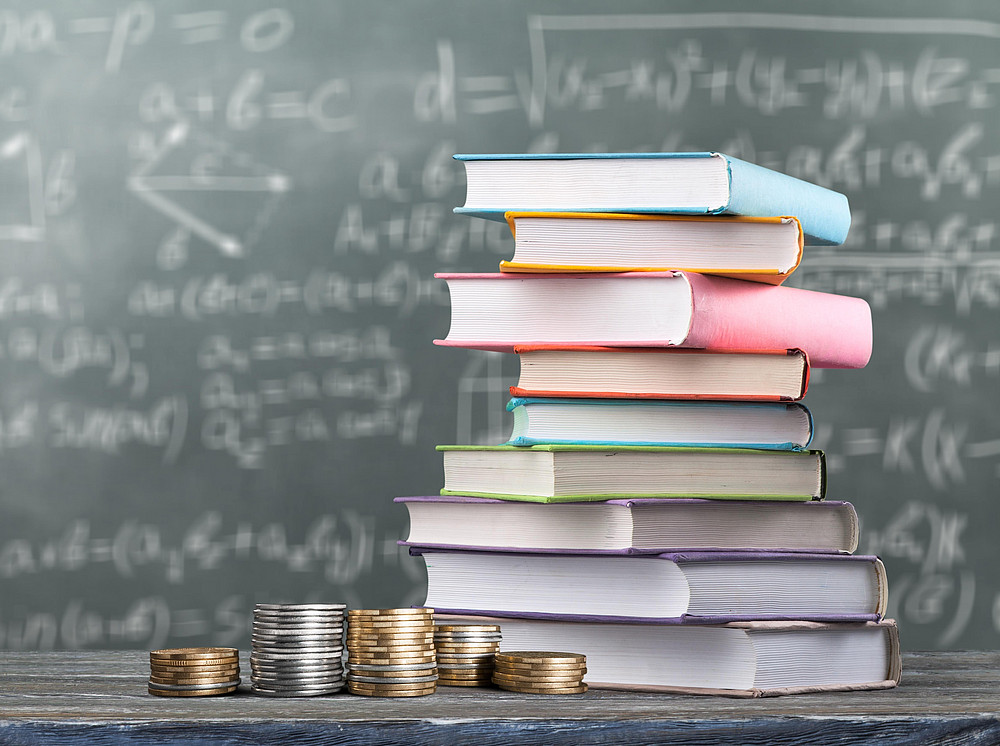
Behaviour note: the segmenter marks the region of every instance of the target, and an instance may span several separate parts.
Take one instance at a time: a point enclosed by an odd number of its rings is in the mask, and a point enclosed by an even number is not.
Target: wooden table
[[[1000,652],[904,654],[902,683],[898,688],[885,691],[792,696],[751,700],[596,691],[577,696],[522,695],[490,689],[440,688],[435,695],[412,699],[376,699],[343,694],[317,698],[275,699],[251,694],[245,684],[236,695],[200,699],[160,698],[147,694],[148,656],[144,651],[0,654],[0,743],[170,743],[208,741],[215,743],[406,744],[610,744],[670,743],[697,744],[927,744],[931,743],[1000,744]],[[244,656],[244,681],[250,667]]]

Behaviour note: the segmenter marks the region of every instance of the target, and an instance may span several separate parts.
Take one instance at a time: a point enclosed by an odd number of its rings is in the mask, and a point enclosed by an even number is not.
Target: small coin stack
[[[509,691],[524,693],[549,694],[579,694],[587,691],[587,684],[583,683],[583,677],[586,672],[586,657],[581,654],[559,652],[519,651],[498,653],[495,656],[495,669],[492,680],[499,688]]]
[[[449,624],[435,626],[434,637],[438,668],[438,684],[450,686],[487,686],[491,683],[494,670],[494,654],[498,652],[501,639],[501,630],[499,625],[485,624]]]
[[[346,605],[335,604],[255,604],[251,643],[251,689],[258,694],[275,697],[302,697],[332,694],[344,687],[343,652],[344,613]]]
[[[150,677],[148,683],[148,693],[160,696],[183,697],[213,696],[234,692],[240,684],[238,649],[225,647],[203,647],[156,650],[150,652]]]
[[[348,658],[347,687],[352,694],[380,697],[413,697],[435,693],[438,676],[436,664],[434,638],[433,609],[410,609],[352,610],[347,612],[349,625],[347,638]]]

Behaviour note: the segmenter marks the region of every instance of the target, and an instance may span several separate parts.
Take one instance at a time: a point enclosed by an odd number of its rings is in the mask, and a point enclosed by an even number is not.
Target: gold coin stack
[[[155,650],[150,652],[150,677],[148,683],[148,693],[160,696],[185,697],[211,696],[232,693],[240,685],[238,650],[234,648],[203,647]]]
[[[449,686],[486,686],[491,683],[494,670],[494,654],[498,652],[501,640],[501,630],[499,625],[485,624],[449,624],[435,626],[434,639],[438,668],[438,684]]]
[[[347,638],[348,659],[346,680],[349,692],[360,695],[382,697],[412,697],[430,694],[435,691],[438,678],[434,641],[433,609],[382,609],[378,610],[349,610]]]
[[[495,656],[495,669],[492,681],[502,689],[515,692],[541,694],[579,694],[587,691],[587,684],[583,683],[583,677],[586,672],[586,657],[581,654],[558,652],[528,651],[498,653]]]

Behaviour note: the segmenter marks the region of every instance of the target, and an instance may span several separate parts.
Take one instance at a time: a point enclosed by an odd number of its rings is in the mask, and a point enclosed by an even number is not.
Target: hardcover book
[[[514,416],[509,444],[523,446],[550,443],[616,444],[754,448],[787,450],[807,448],[813,436],[813,421],[808,409],[799,403],[677,401],[625,399],[544,398],[516,397],[509,401],[506,408]]]
[[[395,497],[408,510],[409,526],[405,545],[509,551],[645,554],[684,550],[742,550],[852,553],[858,548],[859,522],[855,508],[848,502],[828,500],[800,502],[784,501],[723,501],[707,499],[614,499],[592,502],[541,503],[462,496],[435,496]]]
[[[753,552],[691,552],[641,556],[585,555],[555,553],[518,553],[435,549],[416,546],[409,550],[424,559],[428,578],[425,606],[446,613],[618,622],[631,620],[667,624],[778,620],[847,621],[878,621],[884,613],[887,600],[885,568],[877,557],[860,555]]]
[[[541,445],[526,447],[504,445],[494,446],[438,445],[443,454],[444,486],[441,493],[545,502],[596,500],[627,497],[697,497],[723,499],[821,500],[825,492],[826,465],[822,450],[793,451],[723,448],[685,448],[642,446]]]
[[[687,400],[798,401],[807,393],[810,370],[808,359],[801,350],[784,350],[772,352],[712,352],[690,349],[536,345],[518,345],[513,348],[519,359],[519,378],[509,392],[515,396],[558,397],[668,399]]]
[[[788,216],[771,218],[657,215],[630,213],[539,213],[507,212],[505,216],[514,236],[514,251],[511,260],[500,262],[500,270],[506,272],[660,271],[680,270],[719,275],[772,284],[781,284],[801,262],[804,236],[798,219]]]
[[[446,339],[434,341],[442,345],[511,352],[516,346],[545,344],[627,347],[676,347],[723,351],[769,351],[794,348],[804,350],[813,367],[860,368],[867,364],[872,351],[872,316],[865,299],[685,272],[628,272],[567,274],[442,273],[435,276],[446,280],[451,296],[451,323]]]
[[[501,624],[503,639],[500,650],[574,650],[587,654],[586,682],[590,688],[741,697],[759,697],[818,692],[887,689],[898,685],[902,670],[897,626],[893,619],[865,623],[779,622],[738,622],[716,625],[620,624],[435,614],[437,623]]]
[[[466,202],[454,212],[501,220],[507,211],[586,211],[632,213],[721,214],[767,217],[796,215],[802,226],[807,244],[842,244],[847,237],[851,215],[846,195],[715,151],[680,153],[463,154],[453,156],[465,164],[467,185]]]

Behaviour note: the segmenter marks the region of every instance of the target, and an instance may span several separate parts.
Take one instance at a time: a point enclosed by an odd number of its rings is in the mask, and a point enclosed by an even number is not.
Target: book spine
[[[754,348],[763,350],[781,348],[798,348],[804,350],[812,366],[822,368],[863,368],[870,359],[873,342],[871,309],[865,299],[788,287],[778,287],[689,273],[684,275],[690,284],[692,296],[692,322],[683,346],[718,350]]]
[[[851,220],[849,203],[846,195],[736,158],[727,157],[730,173],[731,193],[728,211],[739,215],[792,215],[798,218],[802,226],[806,245],[840,245],[846,240]]]

